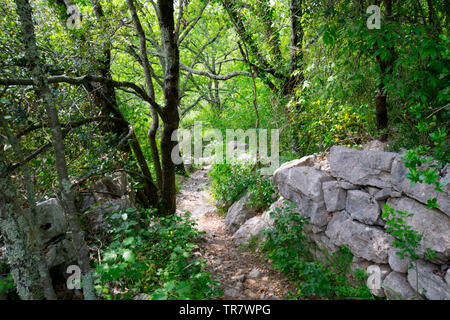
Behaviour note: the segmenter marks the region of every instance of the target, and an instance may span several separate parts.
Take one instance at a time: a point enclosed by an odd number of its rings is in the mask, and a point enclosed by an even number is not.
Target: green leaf
[[[117,253],[111,250],[112,251],[109,251],[105,252],[104,256],[104,260],[107,261],[111,261],[111,262],[117,259]]]
[[[122,258],[127,262],[133,263],[134,261],[135,263],[135,255],[131,250],[125,249],[127,250],[124,250],[122,254]]]

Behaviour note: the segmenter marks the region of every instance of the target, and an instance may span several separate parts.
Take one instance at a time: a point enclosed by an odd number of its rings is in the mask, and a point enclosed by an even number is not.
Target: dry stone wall
[[[381,151],[358,150],[341,146],[336,146],[331,149],[327,162],[314,155],[295,160],[284,164],[275,171],[273,180],[282,198],[273,205],[280,206],[283,199],[295,202],[299,212],[310,218],[308,237],[315,243],[317,259],[324,260],[326,252],[331,253],[341,245],[347,246],[354,256],[352,269],[365,269],[371,265],[378,265],[381,271],[382,289],[373,290],[373,294],[391,299],[424,299],[450,300],[450,181],[450,170],[449,165],[441,172],[440,181],[447,182],[443,193],[436,192],[433,186],[422,183],[412,186],[405,176],[407,170],[401,160],[401,154]],[[407,218],[407,224],[424,236],[418,251],[419,258],[416,269],[409,269],[409,260],[399,258],[398,249],[393,248],[394,237],[386,231],[386,221],[380,216],[385,203],[395,209],[412,213],[412,217]],[[267,216],[270,209],[261,216],[255,216],[245,222],[236,232],[233,237],[236,243],[243,243],[250,235],[257,236],[260,230],[271,223]],[[429,197],[438,198],[439,209],[427,209],[426,204]],[[438,256],[430,260],[424,255],[427,248],[434,250]]]

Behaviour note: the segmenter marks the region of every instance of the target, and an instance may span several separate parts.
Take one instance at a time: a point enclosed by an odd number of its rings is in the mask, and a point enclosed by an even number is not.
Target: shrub
[[[348,278],[350,271],[350,264],[353,258],[349,249],[344,246],[328,257],[327,265],[315,260],[309,249],[311,245],[308,241],[303,228],[309,223],[309,218],[304,217],[295,211],[295,203],[286,202],[289,206],[284,209],[277,208],[270,215],[275,219],[272,227],[264,231],[268,235],[263,248],[275,268],[283,272],[297,288],[297,292],[291,295],[293,299],[306,298],[333,299],[355,298],[364,299],[374,299],[369,289],[365,285],[353,286],[349,283]],[[365,272],[358,271],[356,278],[360,281],[364,280]]]
[[[226,210],[230,205],[238,200],[247,192],[251,193],[255,196],[252,197],[250,205],[257,207],[266,207],[274,201],[272,197],[275,192],[271,177],[262,176],[258,170],[254,170],[252,165],[248,163],[228,163],[214,164],[209,174],[212,179],[211,185],[213,197],[219,202],[224,203],[223,207],[218,209]]]
[[[111,216],[110,221],[112,225],[113,241],[102,251],[102,261],[97,262],[96,269],[98,294],[105,299],[128,299],[139,293],[148,293],[152,299],[209,299],[221,293],[215,287],[219,284],[211,279],[209,273],[203,271],[205,264],[204,259],[193,256],[193,252],[198,249],[194,242],[199,235],[188,215],[182,218],[175,216],[158,217],[151,211],[145,211],[140,217],[134,209],[128,209],[124,212],[118,212]]]

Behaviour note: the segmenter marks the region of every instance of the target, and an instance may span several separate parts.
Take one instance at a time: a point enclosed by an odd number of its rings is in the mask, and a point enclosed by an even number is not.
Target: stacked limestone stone
[[[381,271],[382,289],[372,291],[375,295],[386,296],[391,299],[450,299],[450,172],[448,164],[439,180],[448,183],[444,188],[444,193],[435,192],[433,185],[421,183],[412,187],[405,175],[407,171],[402,162],[400,154],[381,151],[358,150],[335,145],[331,150],[329,158],[329,166],[319,163],[314,155],[286,163],[275,172],[273,180],[283,198],[295,202],[300,213],[310,218],[310,226],[308,236],[316,245],[316,258],[324,261],[327,253],[335,252],[341,244],[347,246],[354,256],[352,269],[365,269],[371,265],[378,265]],[[407,224],[424,236],[418,251],[420,258],[415,269],[408,269],[410,262],[406,259],[401,259],[393,245],[394,238],[385,230],[385,222],[381,216],[381,212],[385,203],[397,210],[406,211],[415,215],[407,219]],[[236,243],[240,243],[248,239],[250,235],[258,236],[261,230],[272,222],[267,214],[276,206],[281,206],[283,199],[279,199],[265,214],[247,220],[235,233],[233,237]],[[440,209],[427,210],[426,205],[428,197],[436,197]],[[427,248],[434,250],[438,256],[428,261],[424,253]]]

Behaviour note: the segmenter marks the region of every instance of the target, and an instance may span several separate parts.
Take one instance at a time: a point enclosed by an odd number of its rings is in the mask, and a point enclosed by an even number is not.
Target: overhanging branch
[[[248,72],[244,71],[234,71],[228,74],[224,75],[217,75],[206,71],[196,70],[185,65],[181,63],[180,64],[180,68],[193,74],[204,76],[205,76],[214,80],[228,80],[234,77],[239,76],[246,76],[250,77],[252,75]]]
[[[80,85],[92,82],[104,83],[108,83],[117,88],[130,88],[145,101],[149,103],[158,113],[162,119],[166,119],[165,118],[163,110],[160,105],[147,94],[144,89],[134,83],[126,81],[118,81],[98,76],[87,75],[79,77],[70,77],[63,75],[58,76],[53,76],[48,78],[48,83],[66,83],[76,85]],[[34,85],[33,79],[29,78],[0,78],[0,85],[5,85],[9,86],[14,85],[25,86],[30,85]]]

